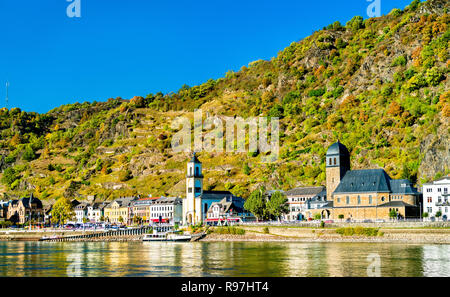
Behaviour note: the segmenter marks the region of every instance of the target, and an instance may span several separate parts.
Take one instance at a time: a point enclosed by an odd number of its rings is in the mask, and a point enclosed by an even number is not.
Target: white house
[[[176,224],[181,224],[183,219],[182,215],[183,211],[182,199],[174,197],[162,197],[152,202],[150,206],[150,221],[154,223],[162,222],[163,223],[169,223],[173,225]]]
[[[249,212],[245,210],[243,206],[246,200],[238,197],[225,197],[219,202],[213,202],[210,207],[207,213],[207,219],[204,221],[208,224],[212,224],[212,225],[225,223],[230,224],[237,223],[245,221],[254,221],[255,217]]]
[[[90,223],[97,223],[101,222],[102,215],[103,217],[104,215],[104,208],[106,205],[106,203],[95,203],[87,205],[87,217]]]
[[[429,214],[429,217],[435,217],[437,212],[440,211],[442,215],[441,218],[445,220],[448,220],[450,213],[450,176],[447,176],[423,185],[423,202],[424,204],[423,211]]]
[[[288,201],[287,202],[289,209],[289,213],[282,216],[282,220],[287,221],[296,221],[301,220],[305,216],[305,212],[309,209],[317,208],[317,204],[312,202],[326,203],[326,191],[324,187],[302,187],[296,188],[290,190],[285,193]]]
[[[84,218],[85,219],[88,219],[88,204],[86,203],[81,203],[74,207],[76,219],[75,218],[76,223],[83,223]]]

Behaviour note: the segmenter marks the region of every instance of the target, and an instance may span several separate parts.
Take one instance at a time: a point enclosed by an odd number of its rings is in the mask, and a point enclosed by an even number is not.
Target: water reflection
[[[173,276],[337,276],[367,276],[368,256],[374,254],[379,255],[381,260],[380,267],[381,276],[450,276],[450,245],[416,245],[360,243],[278,243],[256,242],[200,243],[143,243],[139,242],[121,243],[51,243],[29,242],[0,242],[0,276]]]

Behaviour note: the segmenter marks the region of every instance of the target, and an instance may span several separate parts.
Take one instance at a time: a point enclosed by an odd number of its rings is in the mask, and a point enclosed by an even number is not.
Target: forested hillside
[[[304,39],[293,43],[269,61],[255,61],[235,72],[229,71],[223,78],[208,81],[198,86],[182,86],[177,93],[140,95],[128,100],[117,98],[102,102],[63,105],[45,114],[27,113],[17,108],[0,110],[1,191],[8,199],[33,192],[39,198],[51,200],[64,196],[74,198],[95,194],[103,200],[133,194],[149,195],[183,195],[185,188],[185,165],[189,155],[171,152],[171,138],[177,131],[171,129],[172,120],[180,115],[192,118],[194,109],[201,108],[204,114],[223,116],[280,116],[280,157],[276,163],[261,163],[259,154],[200,153],[199,158],[204,164],[205,185],[207,189],[227,189],[244,197],[261,184],[270,189],[288,189],[296,186],[324,184],[325,174],[324,159],[327,147],[338,139],[350,149],[352,168],[384,168],[394,178],[410,178],[418,184],[449,173],[450,161],[449,128],[450,106],[449,75],[450,57],[449,48],[450,36],[448,2],[444,0],[430,0],[424,3],[414,1],[404,9],[395,9],[385,16],[365,20],[356,16],[346,24],[334,23]]]

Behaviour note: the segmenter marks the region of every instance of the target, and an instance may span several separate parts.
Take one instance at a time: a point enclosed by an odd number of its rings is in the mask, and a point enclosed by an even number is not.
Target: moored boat
[[[193,238],[192,237],[191,235],[185,235],[177,234],[173,232],[167,232],[159,233],[155,231],[151,234],[145,234],[142,240],[145,241],[176,241],[178,242],[189,241]]]

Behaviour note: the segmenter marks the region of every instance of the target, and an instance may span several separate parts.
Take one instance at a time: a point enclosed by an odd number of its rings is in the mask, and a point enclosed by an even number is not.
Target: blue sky
[[[5,106],[5,81],[10,81],[9,98],[9,107],[17,107],[27,111],[45,112],[63,104],[90,101],[104,101],[111,97],[131,98],[136,95],[144,96],[149,93],[177,91],[184,83],[193,86],[212,78],[216,79],[223,76],[229,70],[237,71],[244,65],[259,59],[270,59],[292,42],[303,38],[337,20],[344,24],[356,14],[368,18],[366,10],[371,3],[366,0],[354,0],[290,1],[286,0],[268,1],[264,0],[190,1],[120,0],[81,0],[81,18],[69,18],[66,14],[66,8],[70,3],[65,0],[0,0],[0,108]],[[411,0],[381,0],[381,14],[386,14],[393,8],[404,8]]]

